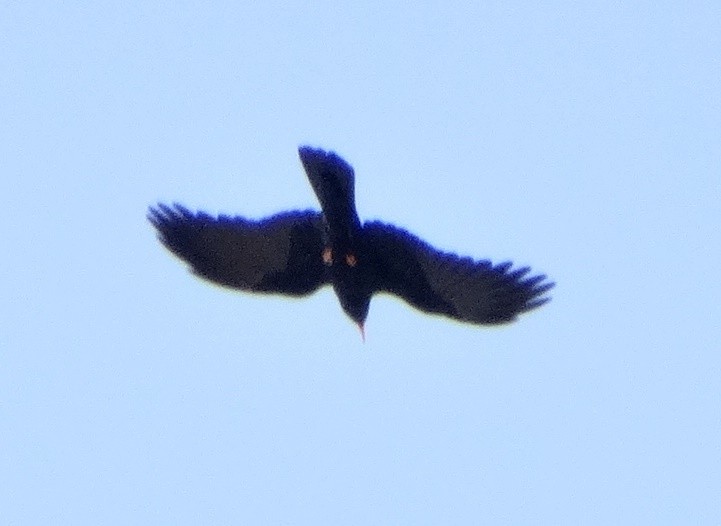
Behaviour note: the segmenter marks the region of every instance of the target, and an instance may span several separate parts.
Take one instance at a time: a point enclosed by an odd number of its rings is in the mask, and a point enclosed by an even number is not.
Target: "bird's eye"
[[[350,267],[355,267],[357,263],[357,259],[355,255],[352,253],[347,253],[345,257],[346,264]]]
[[[331,248],[329,247],[325,247],[322,252],[322,260],[325,265],[328,266],[332,265],[333,261],[333,257]]]

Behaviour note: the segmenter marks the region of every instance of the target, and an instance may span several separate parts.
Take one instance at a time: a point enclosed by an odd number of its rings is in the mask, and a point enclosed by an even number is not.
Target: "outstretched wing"
[[[482,324],[498,324],[513,321],[517,315],[541,306],[550,299],[544,294],[555,285],[546,281],[546,275],[528,276],[530,267],[512,268],[512,263],[506,262],[495,265],[486,260],[477,261],[437,250],[415,236],[399,228],[378,222],[371,222],[364,225],[366,244],[366,252],[372,260],[375,290],[395,294],[418,309],[429,313],[442,314],[461,321]]]
[[[179,204],[171,205],[160,204],[149,209],[148,219],[157,229],[160,241],[172,252],[190,265],[196,274],[218,284],[247,291],[285,294],[298,296],[308,294],[327,282],[326,269],[322,261],[322,221],[319,213],[312,211],[285,212],[262,220],[250,220],[240,217],[218,216],[214,217],[202,212],[193,213]]]

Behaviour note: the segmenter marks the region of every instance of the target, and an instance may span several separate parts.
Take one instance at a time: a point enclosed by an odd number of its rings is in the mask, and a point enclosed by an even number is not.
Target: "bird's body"
[[[555,284],[545,281],[545,275],[528,277],[529,267],[513,269],[510,261],[495,265],[487,260],[479,261],[439,251],[406,231],[379,221],[360,223],[355,206],[353,169],[335,153],[301,146],[299,154],[309,180],[321,205],[322,212],[308,211],[284,212],[262,220],[249,220],[242,217],[211,216],[202,212],[194,213],[179,204],[169,206],[162,204],[150,209],[149,219],[158,231],[160,239],[169,250],[190,264],[196,274],[218,284],[250,292],[275,293],[297,296],[309,294],[326,284],[331,284],[344,310],[362,329],[367,316],[372,295],[381,292],[394,294],[420,310],[476,324],[498,324],[512,321],[519,314],[538,307],[549,300],[544,295]]]

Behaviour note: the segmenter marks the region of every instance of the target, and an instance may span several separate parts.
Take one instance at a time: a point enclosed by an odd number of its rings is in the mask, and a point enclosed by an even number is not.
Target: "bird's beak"
[[[358,326],[361,334],[362,342],[365,343],[365,334],[364,327],[363,323],[358,323]]]

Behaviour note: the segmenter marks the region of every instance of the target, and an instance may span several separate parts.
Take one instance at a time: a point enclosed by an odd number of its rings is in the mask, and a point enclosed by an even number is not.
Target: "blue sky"
[[[255,3],[4,3],[0,8],[0,197],[3,201],[0,356],[0,507],[4,524],[718,524],[721,520],[721,376],[718,262],[721,258],[721,9],[717,2],[357,3],[283,1]],[[551,303],[508,327],[485,329],[424,315],[389,297],[377,297],[371,307],[365,345],[328,288],[304,300],[249,296],[199,282],[159,245],[145,215],[148,204],[177,201],[193,209],[261,217],[283,209],[317,207],[296,155],[300,143],[336,150],[355,166],[359,215],[394,222],[447,251],[529,265],[558,282]]]

